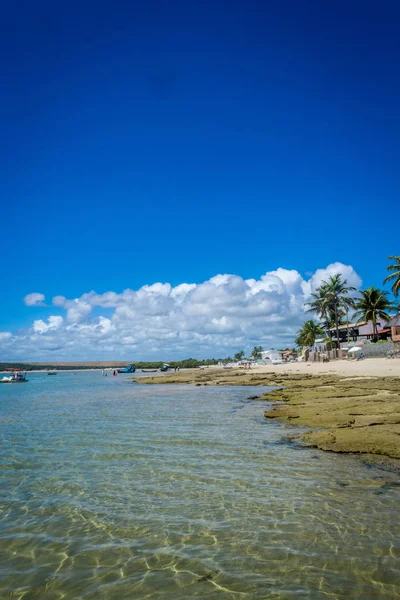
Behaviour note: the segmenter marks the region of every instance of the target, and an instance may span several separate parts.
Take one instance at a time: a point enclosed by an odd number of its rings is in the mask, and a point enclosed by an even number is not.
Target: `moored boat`
[[[141,372],[146,373],[151,373],[156,372],[159,370],[157,369],[142,369]]]
[[[134,373],[136,369],[135,368],[133,365],[129,365],[122,369],[117,369],[117,372],[120,373]]]
[[[8,376],[4,376],[1,380],[0,378],[0,383],[18,383],[27,382],[26,375],[25,371],[20,371],[16,369],[6,369],[6,371],[11,371],[11,374]]]

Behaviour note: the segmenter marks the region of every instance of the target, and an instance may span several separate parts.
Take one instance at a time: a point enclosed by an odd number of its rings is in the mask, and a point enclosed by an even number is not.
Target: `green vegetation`
[[[389,293],[372,286],[366,290],[361,291],[361,297],[355,305],[356,311],[354,315],[355,320],[372,321],[375,341],[378,337],[377,319],[379,318],[389,322],[390,316],[387,311],[394,309],[394,306],[387,297]]]
[[[342,279],[342,275],[336,274],[321,284],[312,295],[312,300],[307,303],[309,312],[316,313],[321,320],[320,325],[312,321],[305,321],[296,338],[296,344],[301,347],[312,346],[317,335],[324,334],[324,330],[328,334],[330,343],[328,347],[338,343],[340,339],[339,332],[339,327],[343,322],[343,318],[347,313],[347,324],[349,309],[356,309],[352,319],[372,322],[374,334],[374,341],[378,340],[378,334],[377,319],[390,320],[390,311],[400,310],[400,304],[397,308],[388,297],[388,293],[373,286],[360,292],[360,298],[354,298],[349,294],[355,291],[355,287],[347,286],[347,281]],[[391,272],[383,282],[392,282],[392,291],[395,297],[399,296],[400,290],[400,256],[391,255],[387,258],[396,262],[386,268]],[[332,342],[331,330],[334,326],[336,330],[336,342]]]
[[[299,331],[296,338],[295,342],[297,346],[301,347],[305,347],[314,345],[317,337],[324,334],[324,330],[319,324],[312,320],[309,320],[304,323],[302,327]]]
[[[126,361],[122,362],[116,361],[113,367],[109,366],[88,364],[74,365],[35,364],[17,363],[0,363],[0,372],[10,368],[19,369],[25,371],[42,371],[55,370],[72,371],[89,369],[120,368],[126,366]],[[230,357],[226,359],[217,359],[213,358],[209,359],[201,360],[190,358],[179,361],[167,361],[171,368],[179,367],[180,368],[194,368],[202,366],[215,365],[220,361],[225,362],[229,362],[233,360]],[[138,370],[147,368],[152,369],[158,369],[162,367],[164,361],[144,361],[136,362],[132,361],[128,364],[134,365]]]
[[[87,365],[79,365],[75,366],[71,365],[38,364],[31,363],[27,364],[27,363],[2,362],[0,365],[0,371],[4,371],[6,369],[18,369],[24,371],[40,371],[55,370],[62,371],[60,370],[70,371],[90,369],[103,369],[103,366]],[[120,363],[116,363],[116,367],[120,368],[122,366],[125,366],[125,363],[122,365]]]
[[[387,268],[388,271],[391,273],[385,278],[384,283],[391,282],[392,284],[392,292],[396,298],[398,297],[400,290],[400,256],[392,255],[388,257],[390,261],[391,260],[395,261],[393,265],[389,265]]]
[[[309,312],[316,312],[324,320],[324,324],[330,336],[329,325],[334,320],[336,331],[336,340],[339,341],[339,328],[342,316],[350,309],[354,307],[354,300],[348,295],[356,289],[351,286],[347,286],[347,280],[342,280],[341,274],[337,274],[330,277],[327,281],[323,281],[321,286],[317,289],[315,294],[313,294],[314,300],[308,304],[310,307]]]
[[[252,355],[254,359],[260,359],[262,358],[262,354],[263,348],[260,346],[255,346],[252,351]]]

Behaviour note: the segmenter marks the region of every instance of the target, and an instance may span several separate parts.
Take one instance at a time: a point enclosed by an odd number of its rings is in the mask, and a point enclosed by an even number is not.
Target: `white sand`
[[[330,373],[346,376],[379,376],[400,376],[400,359],[374,358],[369,359],[364,359],[360,361],[352,360],[342,360],[332,361],[328,363],[313,363],[309,362],[305,363],[302,362],[277,365],[255,365],[251,370],[258,373],[264,372],[269,373],[277,373],[281,372],[290,373],[309,373],[318,375]]]

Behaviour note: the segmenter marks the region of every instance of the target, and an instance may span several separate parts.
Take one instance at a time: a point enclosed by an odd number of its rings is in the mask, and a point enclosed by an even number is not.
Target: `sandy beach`
[[[319,375],[329,373],[347,377],[356,376],[366,376],[383,377],[400,376],[400,359],[394,359],[378,358],[376,359],[365,359],[360,361],[354,360],[340,360],[327,363],[290,363],[286,365],[266,366],[255,367],[253,371],[269,373],[273,372],[296,373],[310,373],[314,375]]]
[[[168,373],[162,376],[140,378],[140,383],[165,384],[222,385],[275,386],[280,388],[263,396],[256,396],[261,400],[274,403],[264,413],[266,418],[283,420],[307,427],[301,438],[302,443],[325,450],[348,453],[358,453],[400,459],[400,359],[366,359],[362,361],[338,361],[327,363],[294,363],[271,366],[260,365],[248,370],[238,368],[226,369],[214,367],[188,370],[178,373]]]

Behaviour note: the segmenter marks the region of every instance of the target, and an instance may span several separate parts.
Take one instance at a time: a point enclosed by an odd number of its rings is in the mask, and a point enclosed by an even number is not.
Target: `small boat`
[[[20,383],[29,381],[26,378],[26,373],[22,371],[11,369],[6,369],[6,371],[12,371],[12,373],[8,376],[6,376],[1,379],[0,378],[0,383]]]
[[[170,365],[168,363],[164,363],[162,367],[160,369],[161,372],[167,372]]]
[[[133,365],[129,365],[122,369],[117,369],[117,372],[120,373],[134,373],[136,369],[135,368]]]
[[[52,371],[48,372],[48,375],[50,376],[57,375],[57,371]]]
[[[151,373],[156,372],[159,370],[157,369],[142,369],[141,372],[146,373]]]

